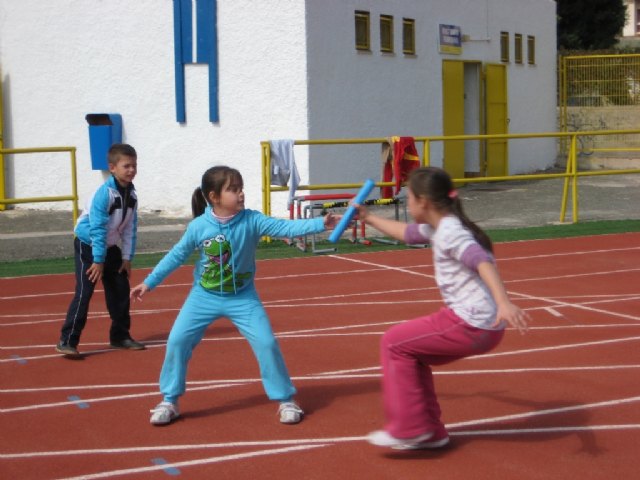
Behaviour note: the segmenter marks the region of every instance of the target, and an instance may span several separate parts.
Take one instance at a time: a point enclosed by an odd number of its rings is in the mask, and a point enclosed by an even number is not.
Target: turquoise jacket
[[[123,260],[132,260],[135,254],[137,235],[137,196],[133,184],[126,187],[124,196],[119,192],[115,178],[111,175],[94,193],[77,221],[74,233],[82,242],[92,246],[93,262],[102,264],[105,260],[107,248],[118,244],[122,251]],[[123,218],[125,203],[127,207]]]
[[[170,273],[183,264],[196,249],[200,253],[194,269],[194,283],[211,292],[219,294],[234,294],[246,288],[253,286],[256,268],[256,250],[261,237],[288,238],[322,232],[324,228],[324,221],[322,217],[294,220],[276,219],[254,210],[246,209],[238,213],[228,223],[221,223],[213,216],[211,206],[204,213],[191,221],[182,237],[163,258],[146,278],[143,283],[151,289],[160,284]]]

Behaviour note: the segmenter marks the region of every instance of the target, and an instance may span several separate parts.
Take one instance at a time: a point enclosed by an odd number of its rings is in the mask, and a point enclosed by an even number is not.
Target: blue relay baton
[[[349,225],[357,212],[354,206],[350,205],[343,215],[340,221],[328,238],[329,242],[336,243]],[[376,184],[373,180],[367,179],[351,203],[362,204],[366,199]]]

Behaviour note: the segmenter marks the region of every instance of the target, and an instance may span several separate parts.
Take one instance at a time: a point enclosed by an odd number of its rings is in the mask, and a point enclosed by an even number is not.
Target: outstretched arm
[[[363,222],[371,226],[386,235],[401,241],[405,241],[405,232],[407,227],[406,223],[386,218],[371,214],[363,205],[354,204],[354,206],[358,212],[358,218]]]
[[[528,321],[530,321],[530,317],[527,312],[522,310],[511,302],[495,265],[488,261],[483,261],[478,266],[478,273],[489,289],[498,307],[496,323],[506,321],[522,333],[526,333]]]

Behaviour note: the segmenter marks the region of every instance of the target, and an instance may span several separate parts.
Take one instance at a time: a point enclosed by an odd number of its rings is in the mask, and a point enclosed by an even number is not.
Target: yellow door
[[[464,135],[464,62],[444,60],[442,65],[443,93],[443,136]],[[465,146],[464,141],[452,141],[444,141],[443,168],[454,178],[464,178],[465,156]]]
[[[489,64],[485,66],[486,134],[508,134],[508,118],[506,66]],[[490,177],[508,175],[508,146],[507,139],[490,139],[486,141],[485,154],[485,175]]]

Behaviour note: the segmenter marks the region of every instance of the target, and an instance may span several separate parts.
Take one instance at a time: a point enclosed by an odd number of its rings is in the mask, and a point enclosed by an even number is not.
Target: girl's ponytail
[[[462,208],[462,204],[459,198],[456,195],[452,200],[452,204],[451,211],[459,218],[461,222],[473,235],[475,240],[486,250],[493,253],[493,246],[490,238],[479,226],[469,219]]]
[[[199,216],[204,213],[206,209],[207,203],[205,198],[201,187],[197,187],[194,191],[192,195],[192,199],[191,204],[193,217],[195,218]]]

